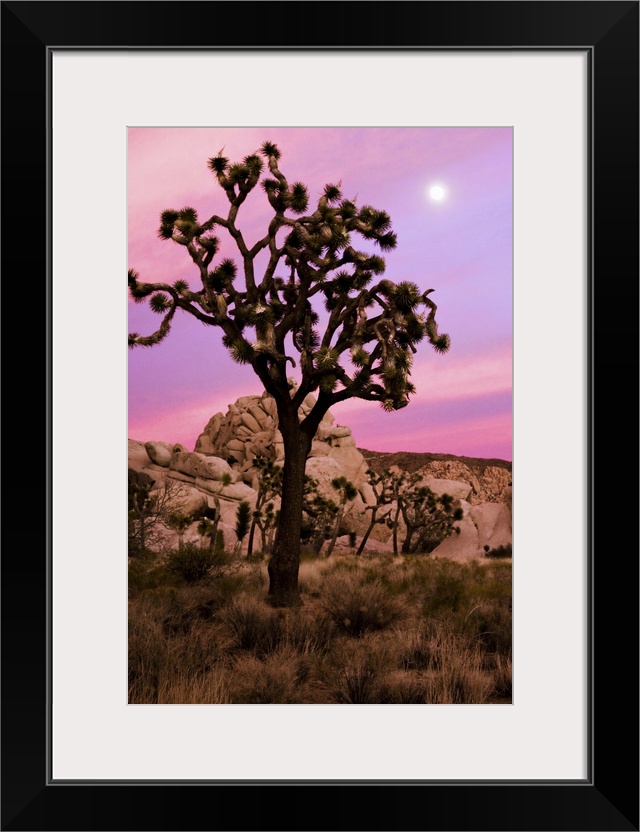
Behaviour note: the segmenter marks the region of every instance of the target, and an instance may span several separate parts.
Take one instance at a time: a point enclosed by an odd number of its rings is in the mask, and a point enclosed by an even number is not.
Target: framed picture
[[[18,217],[26,233],[5,234],[4,276],[28,273],[45,312],[38,321],[46,370],[40,384],[25,384],[26,358],[10,367],[9,380],[21,396],[21,425],[14,430],[25,442],[46,424],[46,476],[42,486],[24,478],[20,526],[3,559],[4,677],[2,828],[11,829],[293,829],[638,830],[637,663],[637,538],[630,540],[622,486],[612,482],[613,436],[637,435],[638,414],[614,370],[624,357],[622,379],[636,379],[638,277],[638,2],[555,2],[279,3],[3,2],[2,6],[4,67],[5,217]],[[514,569],[514,695],[512,704],[428,705],[130,705],[126,689],[126,581],[122,513],[127,398],[126,295],[117,287],[127,259],[127,128],[195,127],[507,128],[513,132],[514,539],[519,552]],[[33,539],[33,490],[38,490],[38,516],[47,515],[43,536]],[[158,178],[169,177],[161,154],[152,160]],[[630,664],[620,667],[620,644]]]

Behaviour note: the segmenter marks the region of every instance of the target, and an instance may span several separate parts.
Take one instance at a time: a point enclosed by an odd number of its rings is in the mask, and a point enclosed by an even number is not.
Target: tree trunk
[[[251,557],[253,552],[253,549],[255,530],[257,522],[255,518],[253,518],[250,529],[248,541],[247,553],[246,555],[247,559]]]
[[[360,556],[362,553],[369,537],[375,525],[376,520],[376,516],[378,509],[378,505],[372,509],[371,522],[366,532],[356,553],[356,556]]]
[[[415,531],[415,527],[407,526],[407,532],[406,537],[403,543],[402,550],[402,554],[411,554],[411,542]]]
[[[256,515],[260,512],[265,501],[262,490],[259,490],[255,510],[253,513],[249,534],[247,553],[246,557],[250,558],[253,553],[254,540],[256,527],[258,524],[258,520]]]
[[[218,497],[214,497],[215,517],[213,521],[213,526],[210,538],[210,549],[215,551],[216,544],[218,527],[220,519],[220,505]]]
[[[398,498],[394,520],[393,527],[393,552],[396,557],[398,554],[398,534],[399,518],[401,507],[401,503],[400,498]]]
[[[328,549],[327,548],[326,557],[328,558],[332,553],[334,549],[342,520],[344,512],[344,506],[345,504],[341,501],[338,514]]]
[[[300,427],[297,413],[281,413],[279,408],[279,428],[283,437],[285,456],[283,470],[281,504],[278,527],[273,552],[268,565],[268,572],[270,580],[268,594],[271,605],[278,607],[296,606],[301,603],[298,588],[298,579],[304,484],[306,461],[311,448],[311,439]]]

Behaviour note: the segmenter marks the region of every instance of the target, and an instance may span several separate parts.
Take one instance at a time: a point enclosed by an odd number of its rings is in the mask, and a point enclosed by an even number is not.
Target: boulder
[[[129,467],[137,471],[141,470],[151,462],[145,447],[144,443],[134,440],[128,439],[128,467]]]
[[[170,466],[171,470],[194,477],[220,481],[224,475],[228,475],[232,481],[238,480],[238,475],[224,459],[195,452],[181,452],[175,454],[171,457]]]
[[[326,443],[315,440],[312,443],[311,451],[309,456],[311,457],[328,456],[330,452],[330,448]]]
[[[459,561],[463,561],[481,557],[481,548],[479,544],[479,539],[478,530],[470,517],[466,517],[456,524],[460,529],[460,533],[456,534],[455,532],[436,547],[431,554],[435,557],[444,557]]]
[[[188,483],[186,484],[195,485],[195,477],[188,475],[182,473],[178,471],[163,469],[166,473],[166,477],[173,480]]]
[[[483,552],[486,544],[491,549],[511,543],[512,539],[511,522],[511,512],[507,505],[499,503],[487,503],[471,507],[470,516],[478,531],[479,547]]]
[[[471,485],[465,482],[443,479],[437,479],[431,476],[427,476],[422,479],[421,483],[431,489],[435,495],[439,495],[448,494],[456,499],[467,501],[471,495],[472,489]]]
[[[306,469],[306,473],[318,481],[318,490],[322,495],[335,501],[339,494],[331,484],[332,479],[344,476],[344,471],[337,461],[329,456],[323,457],[314,457],[307,460]]]
[[[367,482],[366,473],[368,467],[361,453],[354,447],[336,447],[330,449],[329,457],[337,463],[341,470],[341,475],[347,477],[358,489],[363,483]]]
[[[245,500],[254,505],[257,497],[256,491],[247,484],[240,482],[236,482],[236,483],[223,487],[220,492],[220,497],[226,500],[231,500],[239,502]]]
[[[171,443],[155,441],[150,441],[145,443],[145,449],[151,461],[157,465],[164,467],[168,467],[173,453],[173,446]]]
[[[339,425],[331,428],[329,434],[329,438],[336,439],[352,436],[352,432],[350,428],[343,426]]]
[[[198,438],[193,451],[205,454],[210,455],[214,453],[214,447],[210,437],[205,434],[201,434]]]
[[[273,421],[271,417],[264,409],[261,404],[259,405],[254,405],[249,408],[249,412],[260,426],[262,430],[267,430],[270,426],[273,427]]]
[[[248,429],[250,433],[258,433],[262,431],[262,427],[259,421],[247,410],[241,415],[242,424]]]

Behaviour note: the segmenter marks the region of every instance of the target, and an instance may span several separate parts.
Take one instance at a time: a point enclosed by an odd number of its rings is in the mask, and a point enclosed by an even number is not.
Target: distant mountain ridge
[[[470,484],[472,490],[466,499],[472,505],[510,502],[511,494],[512,463],[505,460],[477,458],[438,453],[401,452],[377,452],[364,449],[358,449],[369,467],[377,473],[394,466],[408,473],[420,472],[423,477],[434,477],[441,480],[462,481]]]
[[[458,462],[466,466],[479,476],[483,475],[487,467],[494,467],[512,471],[512,462],[495,458],[477,458],[439,453],[417,452],[384,452],[372,451],[362,448],[358,448],[373,470],[379,472],[390,466],[395,465],[409,473],[413,473],[431,462]]]

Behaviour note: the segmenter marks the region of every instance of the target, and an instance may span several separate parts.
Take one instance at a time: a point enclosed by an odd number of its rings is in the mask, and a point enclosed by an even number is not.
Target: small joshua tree
[[[181,511],[173,511],[166,517],[166,526],[177,533],[178,537],[178,548],[181,550],[184,544],[184,535],[189,526],[194,522],[192,514],[188,514]]]
[[[438,353],[449,349],[449,336],[438,332],[431,289],[422,292],[413,281],[393,282],[382,277],[386,267],[382,255],[357,248],[357,238],[385,253],[397,247],[388,213],[344,196],[340,184],[327,184],[312,209],[307,185],[287,180],[280,168],[280,149],[267,140],[258,151],[233,164],[221,151],[207,162],[227,203],[227,212],[201,219],[193,207],[164,210],[160,216],[159,237],[182,247],[193,263],[197,285],[193,290],[187,282],[144,282],[135,270],[128,271],[129,291],[135,302],[147,302],[163,318],[152,335],[129,334],[130,347],[152,346],[167,337],[177,310],[221,331],[223,342],[236,362],[250,364],[268,393],[275,399],[285,453],[280,520],[269,566],[269,596],[276,607],[299,604],[298,577],[305,467],[314,436],[325,413],[336,404],[354,397],[378,403],[389,412],[406,406],[415,389],[410,380],[412,357],[425,337]],[[238,225],[239,210],[260,182],[272,213],[265,235],[250,246]],[[213,266],[219,246],[217,228],[230,235],[239,255],[241,278],[235,261],[227,258]],[[308,394],[317,392],[316,404],[302,420],[298,409]],[[298,388],[292,391],[287,374],[288,365],[298,366],[301,378]],[[266,253],[266,265],[257,273],[257,258]],[[326,316],[321,328],[318,304],[323,305]]]
[[[330,556],[334,549],[347,502],[354,500],[358,493],[356,488],[346,477],[342,476],[331,480],[332,487],[338,491],[340,495],[334,528],[329,546],[326,553],[326,557]]]
[[[324,541],[330,537],[334,528],[335,520],[338,513],[338,507],[334,501],[326,497],[319,491],[319,481],[307,475],[305,479],[303,502],[303,521],[301,531],[301,539],[309,543],[315,554],[320,554]]]
[[[266,457],[258,455],[254,460],[253,464],[258,480],[258,491],[256,501],[256,507],[253,513],[249,536],[247,551],[247,558],[251,557],[253,552],[255,529],[260,528],[262,535],[262,549],[265,550],[266,542],[266,536],[275,518],[274,502],[275,498],[280,496],[282,479],[282,468]]]
[[[236,520],[235,531],[237,539],[236,548],[236,554],[240,551],[243,541],[249,531],[252,511],[251,510],[251,504],[247,501],[241,501],[236,511]]]
[[[391,474],[388,469],[383,472],[378,474],[369,468],[366,473],[376,499],[376,504],[365,506],[365,511],[371,511],[370,523],[355,555],[360,556],[363,552],[370,535],[375,525],[385,523],[391,514],[391,506],[386,513],[378,518],[378,513],[383,506],[388,506],[393,498],[391,482]]]
[[[426,486],[420,483],[421,476],[416,472],[409,480],[409,485],[400,495],[399,502],[406,529],[406,535],[402,548],[402,554],[421,553],[429,553],[447,537],[461,530],[454,524],[463,518],[462,508],[458,507],[454,508],[454,498],[448,494],[437,495]]]
[[[129,539],[129,556],[134,557],[158,551],[166,545],[166,529],[170,528],[169,519],[175,513],[186,514],[187,499],[185,489],[180,482],[166,478],[160,483],[156,483],[150,476],[142,472],[129,469],[128,475]]]

